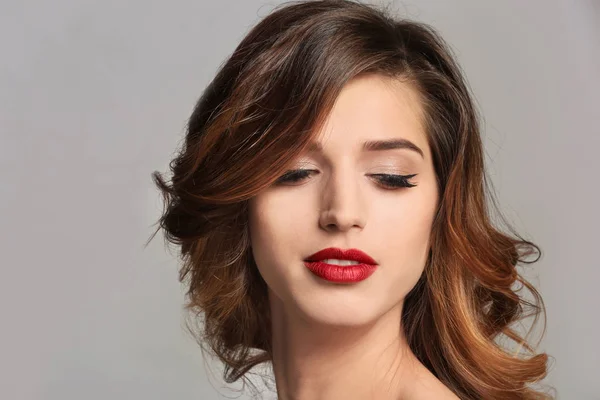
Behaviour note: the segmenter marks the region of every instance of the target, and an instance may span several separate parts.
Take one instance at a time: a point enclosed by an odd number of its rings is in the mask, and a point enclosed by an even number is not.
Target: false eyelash
[[[418,174],[406,175],[380,174],[371,174],[370,176],[380,177],[377,179],[387,186],[395,188],[400,188],[404,187],[408,188],[418,186],[415,184],[411,184],[408,180]]]
[[[411,184],[408,180],[418,174],[406,175],[382,174],[370,174],[369,176],[377,177],[377,180],[385,187],[394,189],[399,188],[408,188],[418,186],[415,184]],[[313,170],[298,169],[289,171],[277,180],[277,183],[283,184],[291,182],[294,183],[298,182],[308,177]]]

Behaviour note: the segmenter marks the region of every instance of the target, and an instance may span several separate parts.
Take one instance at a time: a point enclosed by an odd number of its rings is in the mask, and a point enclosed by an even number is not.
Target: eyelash
[[[385,188],[390,190],[402,188],[409,188],[417,186],[416,184],[412,184],[407,180],[417,175],[418,174],[406,175],[382,174],[370,174],[369,176],[377,177],[377,179]],[[300,181],[309,176],[311,172],[318,172],[313,170],[300,169],[289,171],[277,180],[278,184],[290,183],[295,183]]]

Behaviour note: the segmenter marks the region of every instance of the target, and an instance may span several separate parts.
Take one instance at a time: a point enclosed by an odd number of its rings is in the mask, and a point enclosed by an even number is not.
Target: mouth
[[[367,279],[373,274],[378,264],[372,257],[360,250],[356,249],[343,250],[338,248],[326,248],[310,256],[304,260],[305,266],[316,276],[326,281],[338,284],[354,284]]]
[[[329,247],[331,248],[326,248],[308,257],[303,261],[310,262],[326,262],[327,264],[341,266],[349,266],[362,264],[365,265],[377,265],[377,262],[370,256],[364,252],[358,249],[352,249],[344,250],[339,248]]]

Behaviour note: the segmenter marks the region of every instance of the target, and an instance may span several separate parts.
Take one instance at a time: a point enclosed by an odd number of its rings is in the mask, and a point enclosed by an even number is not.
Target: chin
[[[351,310],[346,307],[324,306],[304,311],[305,318],[310,322],[318,326],[324,326],[335,328],[357,328],[371,325],[377,321],[381,314],[374,310],[370,310],[365,307],[361,310]]]
[[[301,292],[294,292],[290,294],[293,299],[294,307],[306,321],[321,325],[335,327],[357,327],[371,325],[380,318],[387,310],[381,299],[373,294],[378,292],[375,287],[361,287],[350,285],[339,285],[326,282],[317,286]],[[380,289],[379,295],[383,294]]]

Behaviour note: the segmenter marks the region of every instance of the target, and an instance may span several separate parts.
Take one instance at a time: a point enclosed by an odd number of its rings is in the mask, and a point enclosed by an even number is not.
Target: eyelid
[[[403,175],[410,174],[416,169],[412,163],[400,163],[395,160],[387,162],[379,162],[370,166],[369,167],[366,172],[369,173],[376,169],[376,173],[383,173],[396,174]],[[320,169],[317,163],[307,160],[302,160],[293,164],[293,166],[288,169],[290,171],[306,169]],[[385,172],[381,172],[380,169],[384,169]]]
[[[382,163],[378,163],[373,165],[374,166],[369,167],[368,172],[375,170],[378,172],[382,170],[387,171],[392,171],[388,173],[391,173],[403,175],[406,174],[410,174],[416,169],[413,163],[384,162],[386,163]]]
[[[413,172],[405,169],[384,170],[383,171],[379,168],[373,168],[366,171],[366,175],[398,175],[402,176],[413,175],[417,175]],[[288,169],[285,172],[286,174],[291,173],[303,172],[316,173],[321,173],[317,168],[312,168],[308,165],[304,165]]]
[[[416,164],[407,158],[386,156],[385,157],[381,157],[374,161],[370,160],[365,162],[368,167],[368,172],[374,169],[386,168],[399,174],[410,174],[417,166]],[[302,157],[292,164],[294,166],[290,170],[314,168],[319,169],[320,162],[317,161],[308,157]],[[325,167],[330,168],[330,163],[325,163]]]
[[[312,162],[307,160],[303,160],[294,164],[295,167],[290,169],[293,169],[291,170],[303,169],[316,168],[317,166]]]
[[[417,173],[411,174],[401,174],[379,173],[371,173],[366,175],[370,177],[374,177],[381,181],[391,181],[396,183],[391,185],[390,190],[414,187],[419,185],[411,182],[411,179],[418,175]],[[283,179],[290,176],[301,176],[305,178],[310,176],[315,173],[319,173],[319,170],[307,169],[292,169],[294,170],[289,170],[279,179]],[[403,182],[403,184],[399,184],[398,182]]]

